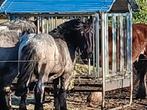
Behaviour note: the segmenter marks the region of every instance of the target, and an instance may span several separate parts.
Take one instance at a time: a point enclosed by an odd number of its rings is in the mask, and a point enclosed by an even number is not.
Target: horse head
[[[91,23],[86,22],[84,25],[84,27],[82,31],[81,32],[83,36],[83,43],[80,43],[81,47],[80,49],[81,53],[81,57],[86,64],[89,58],[90,59],[91,59],[93,54],[93,33]]]
[[[69,21],[68,21],[60,25],[55,29],[50,32],[49,34],[51,34],[53,36],[61,38],[65,40],[70,47],[71,45],[71,51],[76,50],[80,50],[80,55],[83,61],[88,59],[92,57],[93,47],[93,39],[92,41],[93,37],[92,28],[91,23],[87,22],[83,22],[82,20],[78,19],[74,19]]]
[[[71,24],[73,27],[71,32],[73,33],[70,35],[74,36],[72,38],[76,40],[72,41],[75,43],[73,44],[76,44],[80,51],[80,55],[83,61],[86,63],[85,61],[90,58],[92,57],[93,47],[93,36],[91,23],[87,22],[83,22],[79,19],[73,19],[75,20],[71,20]]]
[[[80,24],[78,28],[80,31],[80,33],[78,37],[79,39],[78,38],[79,43],[78,41],[79,44],[81,55],[80,55],[82,60],[83,60],[84,63],[87,63],[89,58],[90,59],[91,59],[93,54],[93,46],[94,48],[93,43],[93,31],[91,30],[93,30],[92,26],[92,22],[91,19],[88,19],[88,20],[83,23],[83,21],[81,26]]]

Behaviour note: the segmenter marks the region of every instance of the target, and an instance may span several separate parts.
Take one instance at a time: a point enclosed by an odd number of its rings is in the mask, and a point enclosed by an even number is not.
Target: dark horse
[[[146,91],[147,93],[146,88],[146,79],[145,75],[146,77],[147,67],[147,55],[146,54],[142,54],[138,57],[140,58],[134,63],[134,66],[137,71],[137,72],[139,79],[139,85],[138,90],[136,95],[136,99],[137,98],[143,99],[146,98]]]
[[[92,34],[91,27],[89,24],[83,22],[79,19],[74,19],[59,25],[56,29],[52,30],[49,34],[27,34],[23,36],[20,45],[20,57],[19,59],[25,61],[21,63],[20,64],[20,73],[17,84],[17,89],[15,93],[18,96],[22,96],[26,94],[28,85],[29,82],[33,73],[34,73],[37,79],[37,83],[35,87],[35,110],[41,110],[43,109],[43,105],[44,83],[49,81],[47,80],[53,80],[54,86],[54,101],[55,109],[58,110],[65,110],[67,109],[66,104],[66,91],[68,87],[71,78],[75,60],[76,50],[80,50],[82,57],[82,55],[87,56],[88,59],[91,56],[92,52]]]
[[[145,86],[146,88],[145,84],[147,82],[143,80],[146,78],[144,78],[147,71],[146,67],[147,65],[147,56],[146,58],[147,54],[147,25],[145,24],[137,23],[139,24],[133,24],[133,31],[132,35],[133,33],[132,49],[132,58],[134,67],[136,70],[139,82],[139,86],[137,91],[136,98],[140,98],[142,99],[146,97],[146,90]]]
[[[136,96],[136,98],[145,98],[146,94],[146,90],[145,85],[146,85],[144,79],[145,75],[147,71],[147,56],[146,58],[147,54],[147,25],[145,24],[139,23],[137,24],[133,24],[132,27],[133,31],[132,32],[132,59],[133,64],[132,66],[136,69],[137,75],[138,78],[137,78],[139,81],[139,85],[138,90]],[[112,29],[110,26],[108,30],[109,32],[108,31],[109,39],[109,48],[108,46],[109,50],[109,64],[112,64]],[[94,101],[100,100],[94,95],[97,93],[90,93],[89,97],[88,96],[88,101],[90,105],[96,104],[98,103]],[[140,56],[140,54],[142,54],[143,52],[143,55]],[[95,98],[94,99],[90,98],[91,97]]]
[[[8,105],[7,104],[7,98],[4,96],[8,96],[6,94],[6,90],[8,90],[8,88],[12,83],[12,82],[17,75],[18,71],[18,61],[17,63],[18,58],[18,54],[19,44],[18,44],[20,33],[21,35],[23,31],[27,31],[34,32],[36,30],[36,26],[32,23],[27,21],[17,20],[16,21],[6,22],[7,23],[2,23],[0,27],[1,27],[5,26],[6,28],[0,31],[0,110],[5,110],[9,109]]]

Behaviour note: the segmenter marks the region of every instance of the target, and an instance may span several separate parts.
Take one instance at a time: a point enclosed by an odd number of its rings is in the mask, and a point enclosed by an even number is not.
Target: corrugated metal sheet
[[[70,12],[75,13],[92,12],[98,12],[96,11],[104,12],[108,12],[111,8],[111,7],[115,1],[116,0],[5,0],[5,1],[1,6],[1,12],[10,13],[72,13]]]
[[[115,12],[124,12],[129,11],[128,5],[129,3],[131,7],[133,11],[134,11],[138,10],[138,6],[135,0],[0,0],[1,1],[0,4],[1,4],[0,11],[2,13],[76,13],[99,12],[110,12],[108,11]]]

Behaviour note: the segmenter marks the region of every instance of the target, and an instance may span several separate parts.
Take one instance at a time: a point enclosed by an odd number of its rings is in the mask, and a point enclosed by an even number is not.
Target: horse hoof
[[[35,106],[35,109],[33,110],[44,110],[43,107],[44,106]]]
[[[25,105],[20,105],[19,110],[27,110],[27,109]]]
[[[136,98],[137,99],[145,99],[146,97],[146,92],[145,85],[144,84],[140,84],[140,85],[137,91]]]
[[[61,107],[60,110],[69,110],[65,107]]]
[[[138,93],[136,95],[136,99],[145,99],[146,98],[146,94]]]
[[[39,107],[40,108],[35,108],[35,110],[45,110],[43,108]]]

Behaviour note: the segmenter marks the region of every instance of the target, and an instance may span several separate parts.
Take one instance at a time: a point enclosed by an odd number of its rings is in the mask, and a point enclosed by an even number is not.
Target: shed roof
[[[113,11],[117,12],[122,11],[124,12],[129,11],[128,4],[129,4],[128,0],[3,0],[5,1],[1,4],[0,11],[2,13],[79,13],[96,12],[106,12]],[[120,5],[120,4],[124,4],[125,5]]]

